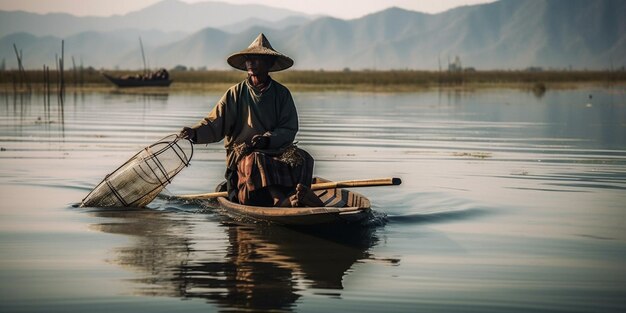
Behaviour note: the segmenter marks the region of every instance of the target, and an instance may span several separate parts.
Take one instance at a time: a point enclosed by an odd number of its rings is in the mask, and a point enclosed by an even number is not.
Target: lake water
[[[376,215],[363,227],[331,233],[305,232],[276,226],[244,224],[229,219],[210,207],[188,204],[160,197],[145,210],[85,209],[75,207],[100,180],[145,146],[202,118],[221,94],[68,93],[61,111],[54,96],[48,108],[42,95],[0,94],[0,312],[204,312],[225,311],[372,312],[625,312],[626,306],[626,92],[624,87],[588,87],[549,91],[540,97],[521,90],[495,89],[470,92],[440,91],[394,94],[336,92],[330,93],[294,93],[302,125],[296,140],[316,158],[315,174],[333,180],[402,177],[402,186],[358,189],[371,200]],[[223,179],[224,153],[221,144],[197,145],[190,167],[182,171],[167,188],[166,194],[209,192]]]

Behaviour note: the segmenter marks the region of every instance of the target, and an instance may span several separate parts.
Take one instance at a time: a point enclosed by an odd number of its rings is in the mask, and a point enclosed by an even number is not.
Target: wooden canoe
[[[327,189],[314,191],[326,206],[322,207],[289,207],[285,208],[273,207],[248,206],[232,202],[224,197],[218,197],[217,200],[221,208],[231,215],[237,217],[241,217],[284,225],[312,225],[335,224],[347,224],[356,223],[364,220],[369,217],[371,213],[370,202],[366,197],[358,193],[345,189],[336,188],[338,189]],[[328,181],[320,178],[314,178],[313,183],[327,182]]]
[[[136,87],[168,87],[172,83],[172,79],[135,79],[114,77],[105,73],[101,74],[110,81],[117,86],[121,88]]]

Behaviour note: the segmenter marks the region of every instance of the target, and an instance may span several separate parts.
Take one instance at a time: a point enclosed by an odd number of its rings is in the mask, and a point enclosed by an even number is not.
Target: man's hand
[[[268,147],[270,142],[270,138],[266,136],[259,135],[255,135],[252,139],[251,141],[252,145],[253,148],[258,149],[264,149]]]
[[[182,127],[184,128],[180,131],[179,136],[184,139],[188,139],[193,141],[195,140],[196,130],[189,127]]]

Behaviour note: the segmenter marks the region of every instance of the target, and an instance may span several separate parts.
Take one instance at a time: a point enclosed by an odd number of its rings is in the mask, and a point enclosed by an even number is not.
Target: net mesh
[[[143,207],[150,203],[162,190],[184,167],[188,166],[193,154],[193,144],[188,140],[182,140],[176,135],[170,135],[145,148],[134,156],[112,173],[106,176],[102,182],[92,190],[82,202],[81,206],[86,207]]]

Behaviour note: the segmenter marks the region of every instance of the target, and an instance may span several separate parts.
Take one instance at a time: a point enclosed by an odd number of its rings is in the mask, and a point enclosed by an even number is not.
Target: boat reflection
[[[320,229],[296,230],[277,226],[240,224],[229,221],[209,221],[205,218],[198,219],[198,215],[164,213],[153,210],[129,210],[119,211],[103,210],[91,212],[96,216],[108,220],[91,226],[102,232],[127,235],[134,240],[126,246],[115,249],[112,262],[138,272],[141,278],[133,280],[135,291],[142,295],[166,296],[186,298],[202,298],[225,309],[266,310],[292,310],[302,291],[309,290],[313,293],[340,298],[344,277],[350,268],[357,262],[373,258],[368,250],[376,244],[375,228],[364,228],[334,231]],[[214,227],[206,233],[207,227]]]

